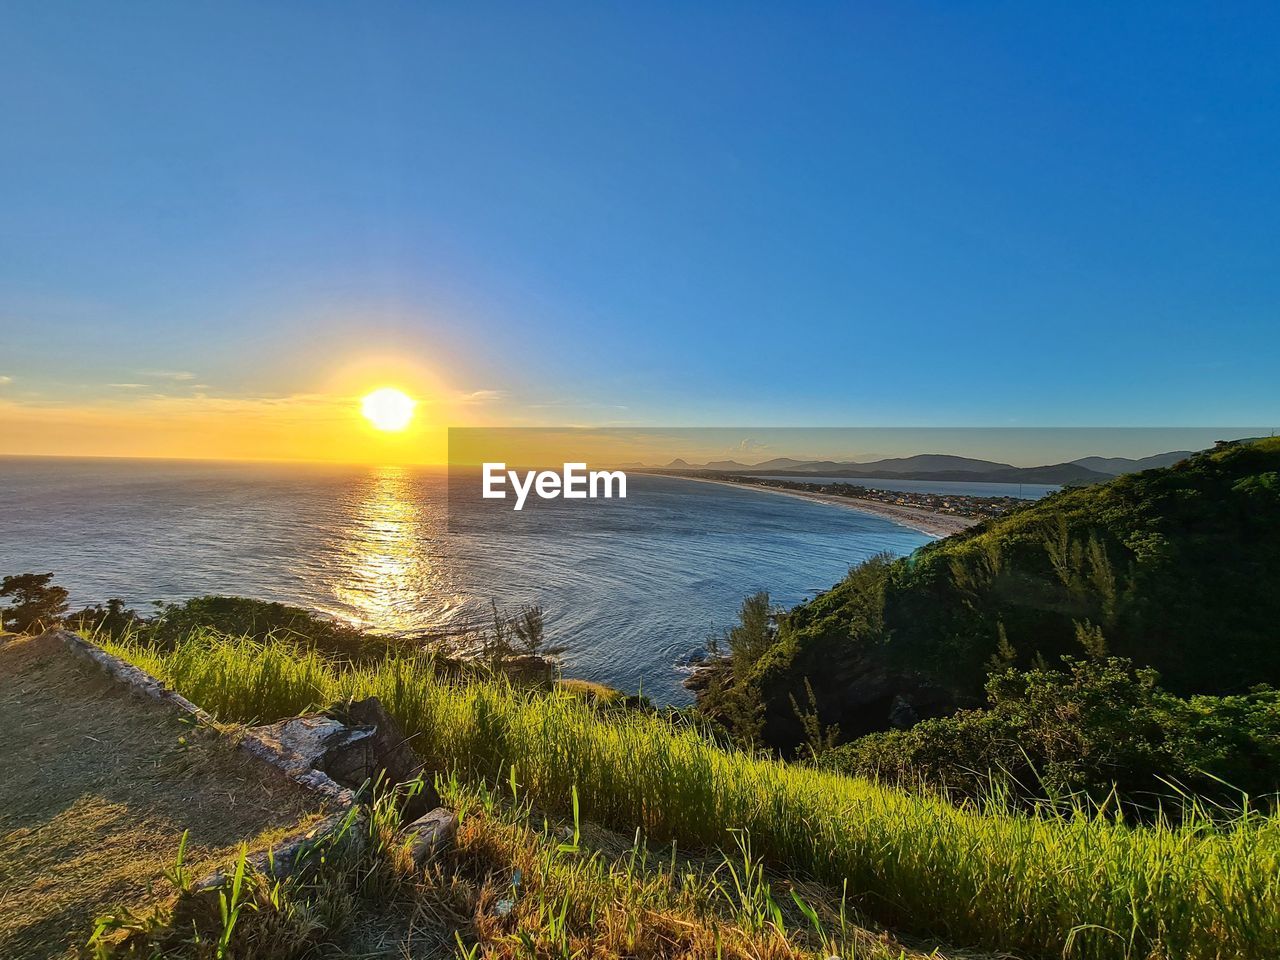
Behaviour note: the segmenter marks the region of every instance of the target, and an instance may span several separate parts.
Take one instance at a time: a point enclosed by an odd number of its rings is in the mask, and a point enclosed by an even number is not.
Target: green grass
[[[441,800],[457,813],[457,834],[420,869],[408,852],[397,795],[384,794],[301,853],[290,876],[278,880],[252,868],[245,854],[227,865],[220,887],[197,891],[183,862],[184,835],[167,876],[179,896],[142,913],[118,910],[101,917],[85,952],[97,960],[231,960],[304,960],[316,957],[485,960],[672,960],[946,960],[957,955],[905,946],[884,933],[859,928],[845,902],[814,886],[793,884],[765,872],[745,835],[727,856],[697,860],[650,848],[637,832],[630,840],[588,824],[554,821],[507,791],[440,778]]]
[[[322,658],[286,644],[261,644],[203,636],[163,653],[127,643],[103,645],[156,675],[224,720],[267,722],[350,697],[379,696],[429,762],[470,782],[502,783],[513,773],[522,798],[550,809],[566,809],[576,786],[583,819],[642,833],[650,840],[695,849],[731,849],[735,830],[749,831],[753,852],[772,867],[848,889],[868,916],[902,930],[1038,957],[1211,960],[1280,956],[1280,822],[1254,814],[1221,823],[1193,811],[1178,822],[1135,828],[1086,811],[1027,815],[995,809],[962,808],[832,773],[721,750],[693,731],[640,712],[604,716],[570,693],[531,694],[498,680],[454,684],[435,676],[427,660],[391,660],[359,670],[339,671]]]

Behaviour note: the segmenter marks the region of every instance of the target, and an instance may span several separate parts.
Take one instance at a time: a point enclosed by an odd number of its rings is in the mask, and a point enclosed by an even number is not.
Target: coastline
[[[961,532],[979,523],[979,519],[940,513],[920,508],[808,491],[783,489],[769,486],[703,477],[684,476],[679,474],[656,474],[683,479],[803,499],[858,511],[892,520],[933,537],[942,538]]]

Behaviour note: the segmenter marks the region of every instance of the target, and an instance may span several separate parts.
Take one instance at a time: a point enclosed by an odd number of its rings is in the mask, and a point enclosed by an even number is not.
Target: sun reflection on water
[[[347,575],[334,585],[334,595],[366,627],[393,633],[417,631],[424,627],[420,600],[429,593],[436,567],[428,551],[432,540],[422,529],[423,518],[410,471],[400,467],[382,467],[373,472],[353,499],[345,546]]]

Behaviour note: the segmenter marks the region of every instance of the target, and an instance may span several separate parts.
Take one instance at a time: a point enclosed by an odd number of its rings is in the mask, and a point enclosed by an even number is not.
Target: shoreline
[[[935,512],[921,508],[801,490],[792,490],[756,484],[701,477],[684,476],[677,474],[655,474],[687,480],[792,497],[854,510],[892,520],[925,534],[940,539],[966,530],[982,521],[979,519]]]

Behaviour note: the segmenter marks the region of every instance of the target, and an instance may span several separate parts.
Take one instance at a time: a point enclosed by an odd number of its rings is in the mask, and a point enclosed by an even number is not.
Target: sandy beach
[[[684,479],[804,499],[884,517],[934,537],[942,538],[965,530],[979,523],[980,519],[946,514],[915,507],[806,491],[785,489],[755,484],[675,474],[666,474]]]

